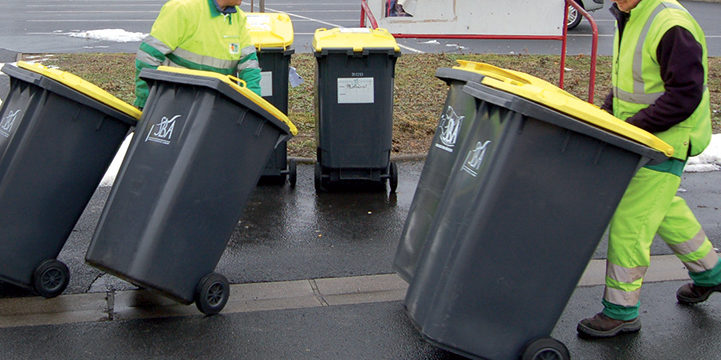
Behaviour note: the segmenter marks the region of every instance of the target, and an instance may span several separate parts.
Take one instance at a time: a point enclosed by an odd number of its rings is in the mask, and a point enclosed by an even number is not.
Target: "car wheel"
[[[568,10],[567,29],[570,30],[578,26],[582,19],[582,15],[572,6],[568,6]]]

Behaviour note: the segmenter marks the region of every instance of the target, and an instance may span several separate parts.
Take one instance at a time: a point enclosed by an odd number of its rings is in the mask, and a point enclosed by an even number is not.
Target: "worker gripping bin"
[[[283,13],[247,13],[247,22],[252,42],[256,48],[261,70],[261,96],[286,115],[288,111],[289,69],[291,59],[294,49],[290,48],[293,43],[294,37],[293,25],[289,16]],[[294,188],[297,178],[296,161],[287,157],[287,142],[283,142],[277,146],[262,173],[262,178],[270,179],[277,178],[284,183],[287,176],[290,186]]]
[[[469,81],[480,82],[484,76],[476,69],[475,63],[459,61],[459,66],[452,68],[441,68],[437,70],[436,77],[446,82],[449,87],[445,104],[421,173],[413,200],[411,204],[393,264],[398,274],[408,282],[412,280],[418,258],[423,248],[424,241],[435,216],[441,197],[449,178],[448,176],[459,153],[457,149],[462,147],[462,142],[467,136],[476,113],[476,99],[462,90]]]
[[[383,29],[349,28],[337,28],[332,30],[319,29],[314,33],[313,46],[316,59],[315,99],[316,121],[317,161],[315,168],[315,186],[317,191],[323,191],[332,183],[342,181],[368,181],[385,183],[387,179],[392,193],[397,187],[398,173],[396,164],[389,161],[392,142],[393,108],[393,92],[396,60],[400,55],[400,49],[392,35]]]
[[[641,166],[666,160],[674,149],[651,134],[624,122],[544,81],[525,74],[478,63],[477,70],[486,75],[480,83],[470,82],[462,89],[477,99],[476,118],[459,151],[426,239],[404,302],[409,316],[424,337],[432,343],[465,356],[493,359],[569,359],[569,353],[565,345],[549,336],[584,271],[632,177]]]
[[[0,228],[0,280],[33,290],[43,297],[53,297],[62,293],[70,281],[68,267],[56,259],[128,132],[140,116],[140,111],[92,84],[72,74],[38,64],[18,62],[16,66],[6,64],[1,70],[10,77],[10,91],[0,111]]]
[[[155,290],[184,304],[194,303],[202,313],[211,314],[221,311],[229,296],[228,280],[214,270],[241,215],[246,202],[275,146],[297,132],[296,127],[280,111],[245,87],[236,84],[237,78],[210,72],[177,68],[160,67],[156,70],[144,69],[139,76],[150,84],[148,102],[99,221],[86,256],[89,264],[145,288]]]

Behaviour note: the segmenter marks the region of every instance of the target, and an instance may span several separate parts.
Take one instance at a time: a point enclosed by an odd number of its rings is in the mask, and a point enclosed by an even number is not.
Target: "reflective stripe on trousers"
[[[639,303],[640,291],[645,273],[650,263],[650,247],[656,232],[667,243],[691,272],[700,272],[710,270],[717,264],[718,258],[700,225],[684,200],[676,195],[681,178],[670,173],[641,168],[631,181],[611,221],[609,229],[609,245],[604,299],[610,303],[634,308]]]

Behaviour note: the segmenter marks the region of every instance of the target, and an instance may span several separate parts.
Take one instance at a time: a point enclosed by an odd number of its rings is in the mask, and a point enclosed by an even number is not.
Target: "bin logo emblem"
[[[471,151],[470,151],[467,156],[464,164],[461,169],[466,172],[475,177],[478,175],[478,171],[480,167],[483,162],[485,154],[491,141],[489,140],[484,142],[478,141]]]
[[[22,110],[19,109],[15,111],[10,111],[0,122],[0,135],[5,137],[9,137],[15,121]]]
[[[440,133],[439,139],[441,143],[436,143],[435,146],[441,149],[452,153],[454,151],[454,147],[457,140],[459,131],[465,116],[459,116],[451,106],[448,106],[445,112],[441,116],[440,124],[438,130]]]
[[[176,115],[169,119],[165,116],[157,123],[152,126],[147,136],[146,137],[145,142],[150,141],[160,143],[166,145],[170,144],[172,137],[175,124],[177,119],[181,117],[181,115]]]

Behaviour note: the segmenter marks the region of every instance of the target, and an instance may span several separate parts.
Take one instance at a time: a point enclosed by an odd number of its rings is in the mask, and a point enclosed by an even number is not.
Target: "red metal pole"
[[[593,103],[596,74],[595,75],[597,56],[598,32],[597,26],[591,15],[573,0],[565,0],[562,36],[555,36],[491,35],[445,34],[391,34],[397,38],[417,38],[460,39],[497,39],[520,40],[524,39],[529,40],[562,40],[562,47],[560,64],[559,87],[563,88],[564,85],[568,30],[567,29],[568,6],[572,6],[578,10],[580,14],[586,18],[592,26],[593,36],[591,55],[591,66],[589,82],[589,102]],[[361,0],[361,12],[360,27],[366,27],[366,17],[373,29],[378,28],[378,24],[366,0]]]
[[[566,6],[564,6],[564,11],[563,22],[562,29],[563,27],[562,38],[562,47],[561,52],[560,67],[559,86],[562,90],[564,86],[565,69],[565,65],[567,46],[567,36],[568,8],[569,4],[575,1],[571,0],[565,0]]]
[[[397,38],[407,38],[430,39],[473,39],[496,40],[562,40],[562,36],[546,35],[484,35],[462,34],[407,34],[393,33],[392,35]]]
[[[361,0],[361,7],[360,18],[360,22],[359,27],[364,28],[365,26],[365,9],[363,6],[363,0]]]
[[[378,28],[378,24],[369,7],[367,0],[361,0],[361,23],[360,27],[365,27],[365,20],[367,16],[371,26],[374,30]]]
[[[588,20],[592,28],[592,41],[591,58],[589,82],[589,98],[588,102],[593,103],[595,92],[596,67],[597,57],[598,33],[598,28],[595,21],[588,12],[572,0],[566,0],[566,3],[573,7],[584,17]],[[564,18],[567,23],[567,12]],[[564,36],[566,32],[566,28],[564,25]],[[564,55],[565,53],[565,43],[564,45]]]

